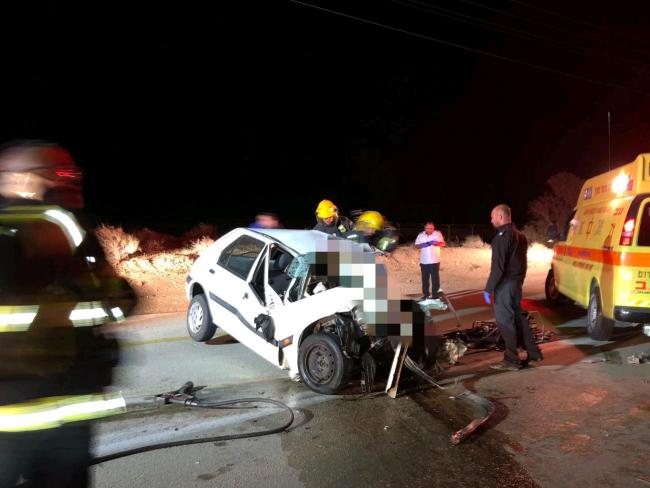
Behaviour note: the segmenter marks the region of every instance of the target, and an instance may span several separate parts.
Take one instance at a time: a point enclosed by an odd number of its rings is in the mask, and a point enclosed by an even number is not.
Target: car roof
[[[315,230],[272,229],[247,229],[267,236],[285,245],[299,254],[305,254],[317,251],[335,251],[349,250],[353,249],[362,252],[368,252],[363,246],[347,239],[340,238]]]

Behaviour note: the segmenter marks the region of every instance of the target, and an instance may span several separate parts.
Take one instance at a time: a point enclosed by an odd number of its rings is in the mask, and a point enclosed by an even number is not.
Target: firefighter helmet
[[[5,145],[0,153],[0,172],[20,174],[25,173],[32,173],[48,181],[46,199],[49,203],[58,204],[66,208],[75,209],[84,207],[81,184],[82,172],[68,151],[62,147],[56,144],[40,141],[21,141],[21,142]]]
[[[317,218],[321,219],[325,219],[333,217],[338,216],[338,208],[334,203],[329,200],[324,199],[318,205],[316,210],[316,214]]]
[[[354,230],[370,230],[377,231],[382,229],[384,225],[384,218],[379,212],[375,211],[364,211],[358,218],[355,224]]]

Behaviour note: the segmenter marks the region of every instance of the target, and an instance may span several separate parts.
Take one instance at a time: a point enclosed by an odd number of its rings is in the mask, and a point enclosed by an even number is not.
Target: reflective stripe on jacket
[[[125,401],[121,394],[96,394],[88,395],[62,396],[43,398],[25,402],[0,406],[0,432],[23,432],[55,428],[67,423],[95,419],[126,412]]]

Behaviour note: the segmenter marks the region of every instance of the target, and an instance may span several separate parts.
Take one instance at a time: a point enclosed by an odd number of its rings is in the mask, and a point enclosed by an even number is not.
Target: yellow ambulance
[[[639,323],[650,323],[650,153],[641,154],[632,162],[587,180],[583,186],[573,215],[565,230],[565,240],[555,243],[551,268],[547,277],[545,290],[547,299],[554,301],[564,295],[587,309],[587,327],[590,337],[599,340],[606,340],[613,334],[615,321]]]

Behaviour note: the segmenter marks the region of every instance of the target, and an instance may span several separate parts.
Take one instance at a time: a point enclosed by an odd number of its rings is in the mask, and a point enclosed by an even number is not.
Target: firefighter
[[[60,162],[57,156],[68,152],[54,145],[44,146],[44,150],[19,145],[6,148],[0,155],[0,300],[0,349],[2,353],[0,364],[0,486],[15,486],[21,479],[35,486],[88,486],[87,469],[90,458],[90,420],[124,411],[124,398],[103,391],[111,382],[111,373],[118,360],[118,343],[98,327],[109,320],[123,318],[120,307],[109,308],[102,303],[105,291],[100,277],[94,273],[95,257],[86,255],[83,245],[87,235],[73,214],[60,206],[46,203],[47,196],[57,190],[57,166]]]
[[[339,215],[337,206],[329,200],[324,200],[320,201],[317,207],[316,212],[317,223],[313,230],[317,230],[332,235],[342,237],[353,228],[353,223],[349,218]]]
[[[376,211],[365,211],[360,214],[355,223],[353,230],[345,235],[345,237],[354,241],[367,244],[385,253],[394,251],[397,246],[398,240],[396,230],[391,226],[387,222],[383,215]]]

